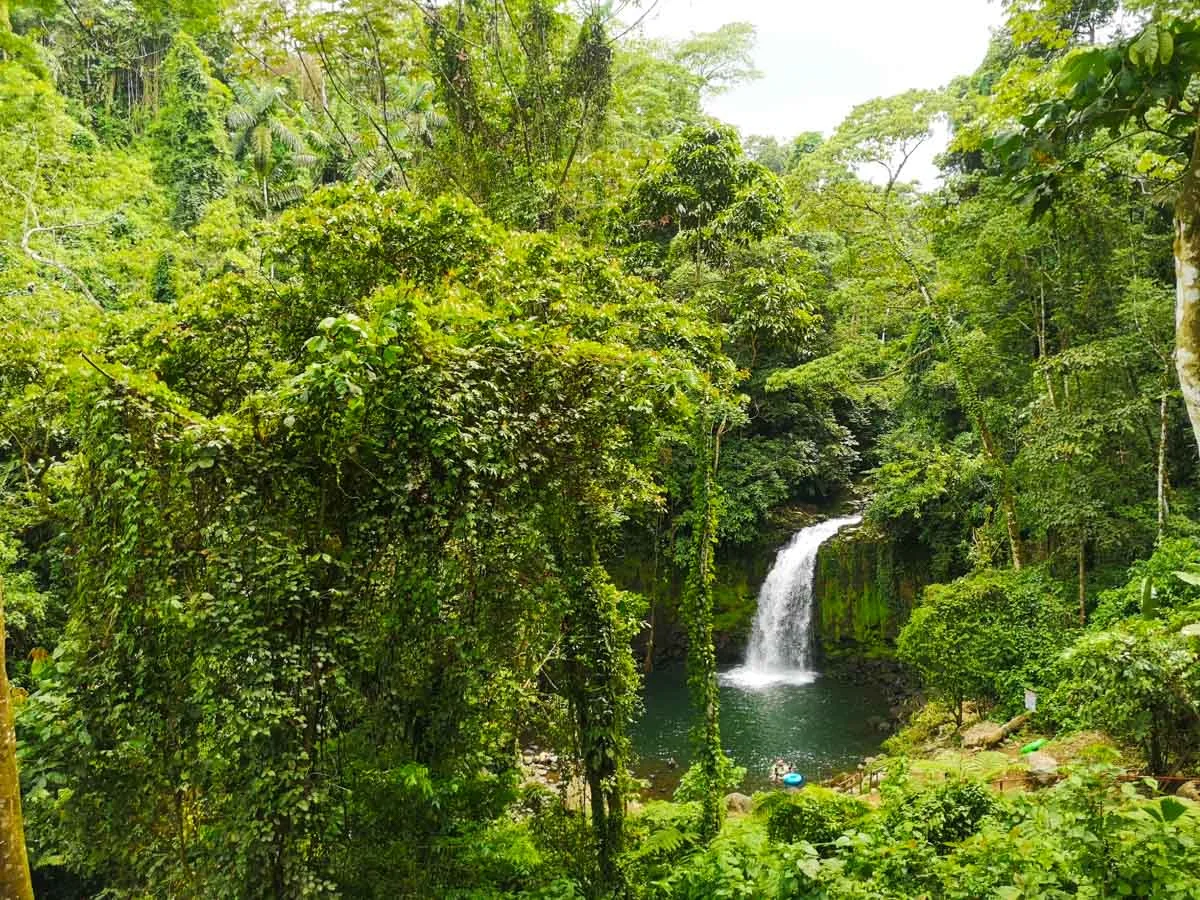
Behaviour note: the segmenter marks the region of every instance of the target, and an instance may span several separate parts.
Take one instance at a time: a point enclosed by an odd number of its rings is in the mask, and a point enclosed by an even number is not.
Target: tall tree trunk
[[[34,900],[24,835],[20,788],[16,758],[16,740],[10,689],[6,671],[4,612],[4,584],[0,578],[0,896],[7,900]]]
[[[1175,205],[1175,230],[1174,251],[1176,278],[1176,345],[1175,362],[1185,405],[1197,442],[1200,447],[1200,128],[1194,140],[1191,162]]]
[[[964,395],[973,398],[969,401],[977,410],[976,420],[982,443],[987,457],[1000,472],[1000,499],[1011,550],[1011,559],[1014,570],[1020,570],[1023,565],[1023,554],[1014,494],[1011,482],[1010,470],[996,445],[992,434],[982,412],[982,407],[972,389]]]
[[[624,806],[621,787],[625,772],[623,731],[625,708],[624,697],[629,688],[621,679],[622,655],[631,656],[631,647],[620,639],[620,609],[617,594],[599,561],[592,523],[583,527],[583,535],[572,537],[565,565],[571,599],[570,621],[564,651],[570,669],[569,683],[585,779],[589,788],[592,831],[596,849],[596,877],[590,891],[591,896],[624,896],[626,887],[619,859],[624,844]]]
[[[714,476],[718,464],[722,425],[714,429],[705,416],[698,435],[697,464],[693,489],[693,511],[697,517],[693,542],[693,559],[684,592],[682,611],[685,617],[688,637],[687,669],[693,708],[701,717],[694,730],[695,764],[699,769],[703,786],[701,832],[706,839],[714,838],[720,830],[722,820],[720,770],[723,753],[720,736],[718,691],[712,621],[713,552],[716,540],[716,511],[713,500]]]
[[[1005,482],[1002,486],[1001,502],[1005,518],[1006,528],[1009,539],[1013,569],[1018,571],[1022,569],[1023,563],[1023,554],[1020,536],[1019,525],[1016,512],[1015,500],[1011,486],[1008,482],[1008,476],[1005,472]]]
[[[1160,540],[1164,536],[1168,513],[1166,455],[1166,447],[1168,432],[1168,395],[1165,390],[1160,401],[1160,432],[1158,448],[1157,487],[1157,535]]]

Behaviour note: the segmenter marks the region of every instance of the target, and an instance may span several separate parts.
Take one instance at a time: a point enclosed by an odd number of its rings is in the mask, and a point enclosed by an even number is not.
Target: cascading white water
[[[813,681],[817,675],[812,669],[813,640],[812,635],[813,591],[817,555],[821,545],[843,528],[861,522],[861,515],[827,520],[798,531],[780,551],[760,590],[745,664],[725,674],[726,681],[746,687],[755,687],[778,683],[804,684]]]

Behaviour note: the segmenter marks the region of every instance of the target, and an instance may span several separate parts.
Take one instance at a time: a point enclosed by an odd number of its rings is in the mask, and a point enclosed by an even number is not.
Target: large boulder
[[[1050,754],[1038,751],[1028,754],[1025,759],[1028,770],[1028,775],[1031,780],[1040,785],[1049,785],[1058,779],[1058,761]]]
[[[1183,784],[1176,792],[1176,796],[1197,802],[1200,802],[1200,781],[1194,780]]]
[[[725,796],[724,801],[727,812],[731,814],[747,814],[751,812],[753,802],[750,797],[742,793],[734,792]]]

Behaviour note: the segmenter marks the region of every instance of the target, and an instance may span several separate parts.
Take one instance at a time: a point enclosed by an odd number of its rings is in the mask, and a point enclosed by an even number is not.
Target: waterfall
[[[726,674],[726,680],[747,687],[756,687],[776,683],[806,684],[814,680],[812,619],[813,615],[813,591],[817,556],[820,546],[844,527],[860,523],[861,515],[826,520],[798,531],[780,551],[759,592],[758,603],[745,664]]]

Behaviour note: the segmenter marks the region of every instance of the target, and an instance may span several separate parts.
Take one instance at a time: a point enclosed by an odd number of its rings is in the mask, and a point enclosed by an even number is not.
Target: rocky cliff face
[[[818,556],[814,590],[818,652],[823,662],[833,663],[891,659],[895,636],[906,621],[927,578],[928,565],[901,558],[892,544],[864,527],[842,532],[823,545]],[[756,608],[757,594],[778,550],[795,530],[831,513],[825,512],[792,521],[765,536],[761,543],[718,557],[714,589],[714,641],[719,661],[724,665],[742,662]],[[682,586],[679,576],[649,559],[629,555],[611,572],[618,586],[641,593],[651,602],[650,626],[635,640],[635,652],[643,666],[686,657],[686,637],[677,615]]]
[[[893,545],[863,528],[841,533],[822,546],[818,556],[814,592],[818,646],[825,660],[890,657],[894,639],[910,614],[923,582],[920,576],[921,567],[899,560]]]
[[[755,613],[757,593],[779,546],[773,534],[771,539],[758,546],[740,549],[738,553],[718,556],[713,590],[714,604],[714,643],[718,660],[722,664],[741,663]],[[679,620],[678,609],[682,591],[682,580],[678,573],[666,571],[651,560],[628,556],[610,572],[619,588],[640,592],[651,603],[648,626],[635,640],[634,651],[644,668],[666,661],[685,659],[687,646],[684,625]]]

